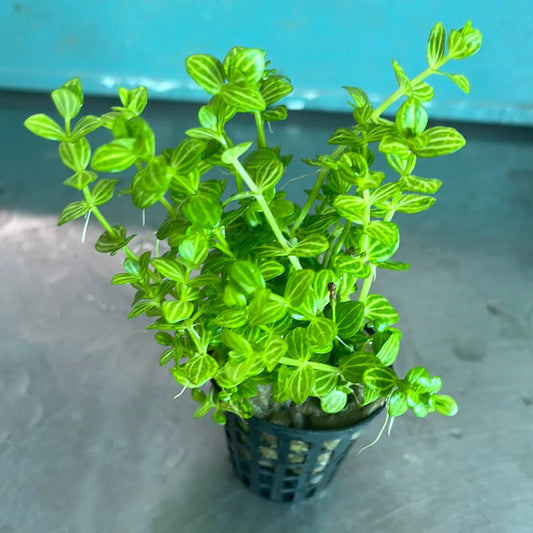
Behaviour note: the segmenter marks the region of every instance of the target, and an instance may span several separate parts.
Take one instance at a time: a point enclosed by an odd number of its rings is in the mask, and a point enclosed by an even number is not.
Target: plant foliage
[[[224,410],[250,418],[253,410],[251,402],[258,384],[272,384],[275,400],[302,403],[309,397],[319,397],[323,411],[331,413],[343,410],[353,386],[364,386],[365,404],[386,397],[390,416],[398,416],[410,409],[421,418],[433,411],[453,416],[458,408],[452,397],[440,395],[441,379],[420,366],[412,369],[401,379],[392,366],[400,350],[399,314],[386,296],[370,292],[378,269],[405,270],[410,266],[394,259],[401,238],[393,216],[398,212],[412,214],[429,209],[442,182],[415,174],[416,160],[455,153],[466,141],[453,127],[429,127],[426,105],[433,97],[433,89],[425,80],[435,73],[446,76],[467,94],[470,86],[464,75],[444,73],[441,68],[451,60],[473,56],[481,46],[481,33],[468,24],[447,36],[440,22],[431,30],[426,53],[428,67],[412,79],[395,60],[392,65],[399,87],[376,108],[361,88],[347,87],[355,125],[337,130],[330,137],[332,152],[306,161],[317,168],[317,177],[304,206],[295,205],[278,187],[291,158],[266,142],[265,123],[287,118],[287,108],[278,102],[293,90],[289,80],[271,68],[262,49],[233,47],[222,61],[204,53],[188,57],[185,64],[190,77],[208,93],[209,101],[198,111],[198,126],[188,130],[177,146],[155,153],[155,134],[142,115],[148,100],[146,88],[119,89],[120,105],[99,117],[88,115],[77,119],[84,102],[80,79],[74,78],[52,93],[52,99],[63,125],[43,113],[29,117],[24,125],[36,135],[59,142],[59,157],[72,173],[64,184],[81,191],[83,198],[66,206],[60,216],[59,225],[92,214],[105,229],[95,248],[107,253],[125,252],[124,271],[113,276],[112,284],[130,284],[135,291],[129,318],[145,314],[154,320],[147,328],[155,330],[155,340],[164,347],[159,364],[168,366],[177,383],[192,390],[193,398],[200,403],[196,417],[214,410],[214,421],[224,423]],[[123,226],[111,226],[100,209],[113,198],[119,179],[100,177],[100,173],[119,173],[134,168],[133,179],[123,191],[140,210],[162,203],[168,212],[155,235],[165,253],[137,255],[128,244],[133,237]],[[226,127],[237,113],[250,115],[257,126],[257,139],[234,143]],[[102,128],[108,129],[112,140],[94,148],[88,139],[89,133]],[[205,177],[214,168],[235,180],[236,194],[225,193],[226,180]],[[372,169],[376,150],[383,153],[391,169],[388,174]],[[393,120],[381,117],[396,101],[400,104]],[[202,387],[212,380],[218,385],[206,393]]]

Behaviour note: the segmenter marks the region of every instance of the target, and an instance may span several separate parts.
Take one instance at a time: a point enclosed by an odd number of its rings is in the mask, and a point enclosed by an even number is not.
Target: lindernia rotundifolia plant
[[[206,54],[192,55],[185,60],[188,74],[211,98],[198,112],[199,125],[187,130],[177,146],[156,152],[155,134],[142,115],[148,101],[147,88],[119,89],[120,104],[101,116],[85,115],[73,123],[83,105],[81,81],[75,77],[50,94],[64,125],[41,113],[29,117],[24,125],[36,135],[59,142],[59,157],[73,173],[63,183],[80,191],[83,198],[67,205],[59,217],[59,225],[91,214],[105,229],[95,246],[100,253],[124,253],[124,270],[112,278],[113,285],[130,284],[135,290],[129,318],[145,314],[153,320],[147,328],[155,331],[155,339],[163,348],[160,365],[169,365],[173,378],[199,402],[196,418],[213,410],[213,420],[224,425],[226,410],[250,418],[258,385],[269,385],[274,402],[301,404],[312,396],[325,414],[341,412],[356,396],[363,405],[386,400],[391,418],[411,410],[420,418],[433,411],[454,416],[458,406],[451,396],[438,394],[442,380],[419,365],[400,378],[393,367],[400,345],[399,314],[385,296],[370,291],[378,269],[405,270],[409,265],[392,259],[399,246],[399,227],[392,221],[396,212],[415,214],[431,207],[442,181],[415,175],[416,160],[451,154],[465,145],[465,139],[452,127],[428,127],[427,105],[435,91],[425,80],[432,75],[446,76],[467,94],[470,86],[465,76],[441,71],[448,62],[473,56],[481,46],[482,34],[468,23],[461,29],[448,32],[438,22],[431,31],[426,50],[428,67],[412,79],[393,61],[397,89],[375,108],[361,88],[347,87],[355,125],[336,130],[329,139],[333,152],[306,160],[316,171],[304,206],[295,205],[278,187],[291,160],[280,147],[268,145],[265,124],[286,119],[288,110],[277,102],[293,91],[290,81],[271,67],[261,49],[233,47],[222,61]],[[140,211],[162,203],[167,214],[156,232],[157,252],[136,253],[129,242],[135,237],[120,225],[111,226],[102,210],[120,183],[120,194],[129,196]],[[248,115],[256,124],[257,138],[237,143],[229,136],[226,126],[238,114]],[[101,127],[110,131],[111,141],[92,148],[88,135]],[[391,175],[372,169],[375,150],[385,155]],[[124,172],[128,183],[106,174]],[[382,118],[397,103],[394,118]]]

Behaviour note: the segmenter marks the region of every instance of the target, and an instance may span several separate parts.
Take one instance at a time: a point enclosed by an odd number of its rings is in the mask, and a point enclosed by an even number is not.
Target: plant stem
[[[298,217],[294,223],[291,230],[292,234],[299,228],[305,219],[313,205],[318,195],[329,170],[327,167],[323,167],[320,172],[311,191],[307,200]],[[332,158],[337,158],[344,150],[346,146],[338,146],[331,155]]]
[[[225,237],[220,229],[217,229],[215,233],[216,236],[219,241],[219,243],[215,245],[217,248],[227,255],[232,258],[236,258],[234,254],[231,250],[227,241]]]
[[[400,87],[395,91],[379,106],[374,110],[369,120],[376,119],[389,107],[398,99],[405,94],[405,87]],[[432,67],[426,69],[409,82],[411,86],[415,86],[423,81],[424,79],[433,74],[450,59],[448,55],[446,55]],[[376,272],[377,268],[375,264],[370,264],[370,275],[364,281],[360,291],[358,301],[365,303],[369,293],[372,284],[376,277]],[[391,210],[385,216],[383,220],[386,222],[390,222],[395,214],[395,210]],[[366,234],[363,238],[362,252],[365,252],[368,245],[368,237]],[[365,218],[364,227],[370,222],[370,206],[368,206],[368,217],[365,209]],[[393,199],[393,202],[397,201],[402,191],[398,191]],[[368,194],[367,189],[364,193]]]
[[[193,325],[189,325],[187,323],[185,326],[189,335],[198,351],[202,355],[206,353],[205,347],[201,344],[201,340]]]
[[[395,91],[379,106],[375,109],[369,119],[370,120],[378,118],[381,114],[397,100],[406,93],[404,87],[400,87]],[[410,85],[415,86],[429,76],[433,74],[450,59],[448,54],[446,55],[432,67],[426,69],[410,81]]]
[[[164,196],[160,199],[160,203],[166,208],[170,215],[174,218],[176,217],[176,212],[172,206]]]
[[[288,256],[291,263],[296,270],[303,269],[297,257],[291,254],[291,248],[278,225],[272,212],[262,193],[246,170],[237,158],[232,163],[235,169],[238,174],[246,184],[259,204],[267,221],[283,250]]]
[[[260,111],[255,111],[254,114],[257,130],[257,145],[259,149],[267,148],[267,144],[265,136],[264,127],[264,123]]]
[[[369,277],[365,278],[362,286],[360,291],[358,300],[363,303],[365,303],[369,293],[370,288],[376,276],[376,265],[372,264],[371,263],[370,268],[371,271]]]
[[[327,251],[324,259],[324,263],[325,268],[329,268],[330,264],[331,258],[338,254],[339,251],[343,244],[351,229],[352,223],[347,220],[343,229],[342,234],[338,237],[337,241],[333,242],[330,247]]]
[[[338,374],[340,372],[338,368],[327,364],[314,362],[310,361],[302,361],[294,359],[287,357],[282,357],[279,361],[280,364],[284,364],[288,366],[292,366],[299,367],[306,365],[306,366],[310,366],[315,369]]]
[[[361,240],[361,248],[360,253],[365,259],[368,251],[369,236],[365,231],[370,222],[370,194],[368,189],[363,190],[363,197],[366,203],[366,206],[363,215],[363,236]],[[371,274],[364,279],[359,296],[359,301],[365,304],[371,285],[375,278],[376,266],[372,264],[370,266]]]
[[[113,228],[104,216],[96,206],[92,206],[90,211],[100,223],[106,231],[115,242],[119,243],[119,240]],[[127,245],[122,248],[125,254],[130,258],[138,261],[139,258]],[[88,186],[85,186],[83,190],[84,197],[90,206],[92,202],[92,195],[90,191]]]

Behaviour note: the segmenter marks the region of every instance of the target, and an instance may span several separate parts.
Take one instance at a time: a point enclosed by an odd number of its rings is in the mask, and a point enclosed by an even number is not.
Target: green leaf
[[[240,334],[230,329],[225,328],[222,330],[221,337],[224,345],[239,354],[249,355],[253,354],[254,350],[249,342]]]
[[[384,244],[378,240],[373,237],[369,237],[369,243],[367,249],[366,259],[370,262],[377,263],[388,260],[394,255],[397,250],[399,246],[399,239],[394,246],[390,247]]]
[[[77,201],[68,204],[63,210],[59,218],[58,223],[58,227],[70,221],[74,220],[83,216],[88,212],[90,208],[86,201]]]
[[[333,206],[341,216],[351,222],[362,223],[364,222],[364,213],[367,205],[364,199],[360,197],[350,195],[338,194],[333,202]]]
[[[385,342],[380,348],[376,355],[383,365],[389,366],[393,364],[398,354],[400,346],[401,333],[398,331],[393,331],[389,336]]]
[[[335,390],[338,384],[340,372],[335,368],[335,372],[319,371],[315,371],[315,380],[313,388],[313,393],[320,397],[323,397],[329,394]]]
[[[417,392],[434,394],[440,390],[442,386],[442,381],[439,376],[430,377],[428,371],[423,367],[418,366],[410,369],[405,378],[408,383],[413,386],[413,390],[417,391]]]
[[[203,128],[212,129],[210,130],[216,131],[218,120],[216,113],[213,108],[208,105],[201,107],[198,113],[198,118],[199,122]]]
[[[259,188],[263,190],[276,186],[283,174],[284,168],[282,163],[277,159],[271,159],[258,167],[255,173],[255,181]]]
[[[437,22],[430,33],[427,45],[426,54],[428,65],[431,68],[443,58],[445,54],[445,30],[443,25],[441,22]]]
[[[114,275],[111,281],[112,285],[121,285],[134,283],[138,281],[138,277],[137,276],[125,273],[119,273],[115,275]]]
[[[81,107],[83,103],[83,92],[81,83],[80,78],[76,77],[69,80],[63,84],[61,88],[69,91],[75,95]]]
[[[362,405],[363,406],[365,406],[370,404],[374,402],[380,398],[380,395],[373,390],[368,387],[364,387],[364,399]]]
[[[286,119],[288,115],[287,107],[284,105],[280,105],[275,107],[267,109],[261,112],[261,116],[264,122],[282,121]]]
[[[246,325],[248,322],[248,313],[246,308],[240,307],[239,308],[227,309],[216,315],[215,319],[215,323],[220,326],[224,327],[233,328],[237,328]]]
[[[264,80],[260,87],[260,91],[267,106],[269,106],[278,101],[292,92],[293,88],[290,82],[286,79],[280,76],[270,76],[265,80]]]
[[[232,264],[230,272],[230,278],[249,295],[257,290],[265,288],[265,282],[260,270],[255,264],[249,261],[239,260]]]
[[[159,360],[159,365],[162,366],[166,365],[169,362],[175,359],[175,351],[173,348],[169,348],[162,353]]]
[[[235,80],[239,81],[243,79],[249,84],[253,85],[257,83],[262,79],[265,67],[265,51],[254,48],[242,48],[234,53],[230,53],[223,63],[230,80]]]
[[[163,315],[167,322],[173,324],[184,320],[190,317],[194,310],[194,306],[191,302],[177,301],[164,301],[162,305],[162,309]]]
[[[400,185],[396,182],[392,183],[389,183],[381,186],[371,193],[371,197],[370,200],[372,204],[378,204],[389,199],[396,194],[400,187]]]
[[[134,152],[135,139],[124,138],[115,140],[110,143],[100,146],[95,152],[92,158],[91,165],[94,170],[104,172],[119,172],[124,170],[131,166],[136,161],[137,156]]]
[[[264,348],[263,356],[265,365],[268,372],[272,372],[278,364],[280,359],[287,353],[288,347],[287,343],[279,337],[274,337],[270,338],[268,342]]]
[[[209,250],[208,238],[203,234],[199,232],[194,232],[181,242],[178,249],[180,256],[192,266],[197,266],[204,262],[207,257]]]
[[[192,171],[197,167],[206,148],[206,143],[200,139],[186,139],[180,143],[172,153],[170,165],[178,174],[187,174]]]
[[[222,162],[228,164],[232,164],[252,146],[253,142],[252,141],[248,142],[245,142],[228,149],[223,152],[221,156]]]
[[[190,198],[183,204],[182,209],[183,213],[192,224],[205,229],[211,229],[215,227],[219,224],[222,213],[222,206],[219,199],[211,195],[197,195]]]
[[[249,308],[249,324],[252,326],[266,325],[282,319],[287,312],[287,307],[285,303],[281,301],[271,299],[270,296],[271,292],[268,290],[262,290],[256,294],[250,303]]]
[[[135,234],[126,237],[126,227],[117,225],[112,227],[113,233],[111,236],[107,230],[101,235],[95,245],[96,250],[102,253],[109,253],[114,255],[134,238]]]
[[[219,425],[224,426],[225,426],[227,422],[227,418],[225,414],[221,409],[217,409],[213,414],[212,416],[212,420]]]
[[[163,276],[171,280],[178,282],[185,282],[185,275],[184,268],[176,259],[169,257],[163,257],[161,258],[153,258],[151,262],[154,268]]]
[[[238,306],[245,306],[247,303],[246,295],[242,293],[240,288],[232,284],[227,284],[224,288],[224,301],[225,305],[229,307]]]
[[[459,31],[455,30],[451,30],[449,34],[447,43],[448,45],[448,54],[451,58],[456,59],[462,59],[467,57],[471,55],[467,43]]]
[[[416,164],[416,157],[410,153],[406,155],[400,156],[396,154],[392,153],[387,153],[386,158],[387,162],[392,169],[398,173],[403,176],[412,172]]]
[[[360,108],[371,107],[370,100],[367,95],[362,89],[356,87],[346,86],[341,87],[346,90],[350,95],[353,100],[355,108]]]
[[[148,92],[145,86],[141,86],[133,89],[129,91],[127,102],[124,104],[126,108],[134,114],[134,116],[138,116],[142,114],[147,104],[148,100]]]
[[[365,310],[365,305],[361,302],[355,301],[339,302],[336,307],[336,318],[337,334],[344,339],[353,339],[360,331],[364,322]]]
[[[209,413],[209,412],[214,406],[211,401],[206,401],[206,402],[199,406],[194,413],[193,416],[194,419],[197,419]],[[184,375],[181,379],[181,381],[183,381],[182,385],[188,384],[189,382]],[[192,391],[197,390],[199,389],[193,389],[194,390]],[[218,416],[217,414],[217,418],[218,420]]]
[[[390,416],[395,417],[400,416],[406,412],[409,408],[406,395],[405,393],[399,390],[393,392],[390,398],[388,408],[388,412]]]
[[[185,62],[187,71],[191,78],[207,92],[214,95],[218,94],[224,85],[225,81],[225,75],[223,66],[221,62],[213,56],[202,54],[196,54],[188,57]]]
[[[395,210],[405,213],[409,213],[411,214],[420,212],[428,209],[435,203],[436,199],[435,197],[421,195],[415,194],[402,194],[395,206]]]
[[[313,284],[314,293],[316,297],[317,304],[320,311],[332,300],[337,296],[334,294],[336,289],[332,289],[338,282],[338,277],[334,271],[329,269],[323,269],[316,272],[315,278]]]
[[[150,159],[144,170],[137,172],[132,181],[132,199],[135,206],[142,209],[149,207],[159,201],[166,193],[170,185],[171,178],[167,168],[166,159],[162,156],[158,156]]]
[[[371,273],[371,269],[364,259],[356,256],[339,255],[334,258],[333,263],[335,270],[339,275],[350,274],[362,279],[367,278]]]
[[[290,306],[297,307],[303,302],[306,296],[307,292],[310,288],[316,273],[312,270],[306,269],[291,272],[287,281],[285,292],[285,298]]]
[[[302,361],[308,361],[311,356],[311,351],[306,334],[306,329],[302,327],[296,327],[287,334],[285,339],[288,346],[288,353],[289,357]]]
[[[377,267],[389,270],[402,271],[408,270],[410,268],[410,264],[402,262],[398,262],[390,260],[386,260],[388,261],[381,261],[377,263]]]
[[[339,412],[343,410],[346,405],[348,397],[346,393],[338,390],[335,390],[325,396],[321,397],[321,409],[326,413],[334,414]]]
[[[31,116],[24,121],[24,126],[30,131],[36,135],[51,140],[65,141],[67,137],[64,130],[53,119],[46,115],[41,113],[42,114],[35,114]]]
[[[100,179],[95,185],[92,191],[92,196],[91,205],[96,206],[101,205],[107,202],[112,198],[114,191],[115,187],[119,180],[117,179]]]
[[[136,275],[134,276],[139,276],[141,270],[141,266],[139,261],[135,259],[128,257],[126,257],[124,261],[124,270],[129,274]],[[146,267],[144,273],[146,273],[147,269]]]
[[[319,350],[314,350],[320,353],[324,353],[321,349],[325,347],[331,349],[331,345],[336,336],[336,324],[330,319],[323,317],[317,317],[311,321],[307,328],[307,339],[313,347],[319,348]]]
[[[458,411],[458,406],[454,399],[450,396],[446,395],[436,395],[434,401],[435,410],[439,413],[445,416],[454,416]]]
[[[371,320],[375,320],[377,319],[386,321],[390,325],[396,323],[399,319],[399,315],[387,299],[383,296],[376,294],[370,294],[367,298],[365,305],[365,316]]]
[[[302,404],[309,396],[312,390],[314,379],[314,369],[308,365],[304,365],[300,367],[290,376],[288,384],[288,390],[290,398],[297,404]]]
[[[399,232],[398,227],[395,223],[380,221],[372,221],[365,228],[364,232],[377,240],[387,247],[390,248],[397,248],[399,241]]]
[[[313,234],[305,237],[300,241],[291,249],[290,254],[299,257],[315,257],[329,248],[329,241],[325,236],[318,234]]]
[[[386,397],[390,396],[397,385],[398,379],[393,370],[387,367],[373,367],[365,371],[363,377],[363,381],[365,385],[377,393],[382,397]]]
[[[328,140],[328,144],[355,146],[365,144],[359,133],[351,129],[345,128],[338,128]]]
[[[207,128],[203,127],[202,128],[198,127],[199,128],[194,128],[186,130],[185,134],[192,138],[200,140],[207,140],[205,141],[214,140],[221,142],[225,140],[219,133]]]
[[[51,96],[58,112],[66,121],[70,120],[76,117],[81,109],[82,102],[77,94],[65,88],[60,88],[52,91]]]
[[[442,184],[441,180],[430,178],[424,178],[412,175],[402,177],[400,184],[402,189],[402,190],[416,192],[416,193],[433,194],[437,192],[440,188]]]
[[[410,148],[406,143],[399,135],[395,134],[389,134],[384,136],[381,140],[379,144],[378,150],[383,153],[388,154],[393,154],[402,158],[407,158],[410,154]]]
[[[233,107],[238,111],[243,112],[264,111],[266,107],[266,104],[260,91],[256,88],[245,84],[230,83],[225,86],[221,94],[225,103]]]
[[[467,22],[463,28],[461,28],[460,32],[466,45],[468,49],[468,56],[472,56],[480,49],[482,42],[482,35],[480,31],[476,29],[471,27],[471,21],[467,21]]]
[[[411,92],[411,96],[422,102],[428,102],[432,100],[434,95],[434,91],[433,87],[423,81],[412,88]]]
[[[360,352],[351,355],[343,360],[339,366],[342,377],[350,383],[363,383],[363,377],[367,370],[377,367],[375,366],[380,364],[375,356],[366,352]]]
[[[285,271],[285,267],[280,263],[274,260],[263,261],[259,266],[259,268],[263,277],[265,281],[275,278],[280,275]]]
[[[415,137],[421,135],[424,131],[428,122],[428,114],[423,105],[416,98],[408,98],[400,107],[396,115],[396,124],[400,132],[407,137]]]
[[[410,85],[409,77],[405,73],[403,69],[397,61],[393,59],[393,67],[399,88],[404,89],[409,87]]]
[[[184,367],[185,373],[189,381],[194,385],[200,386],[208,381],[215,376],[219,368],[218,364],[214,358],[206,354],[198,355],[191,358]]]
[[[270,202],[270,207],[272,212],[276,219],[281,220],[292,216],[295,212],[295,205],[290,201],[280,197],[278,197]],[[279,224],[282,225],[283,223]]]
[[[130,311],[128,315],[128,319],[134,318],[142,315],[154,308],[154,302],[150,301],[143,301],[145,302],[140,302],[134,305]]]
[[[469,94],[470,90],[470,85],[469,81],[467,77],[461,74],[451,74],[443,72],[438,72],[438,73],[448,78],[460,88],[465,94]]]
[[[62,161],[66,166],[77,172],[81,172],[86,168],[90,161],[91,151],[89,143],[85,138],[81,138],[80,140],[74,143],[70,142],[61,142],[59,145],[59,154]]]
[[[420,157],[426,158],[450,154],[462,148],[466,143],[464,138],[456,129],[449,127],[435,127],[426,130],[422,137],[423,137],[426,142],[424,146],[413,150],[416,155]]]
[[[227,386],[233,387],[239,385],[251,375],[253,375],[253,371],[252,369],[254,362],[253,358],[237,360],[231,360],[224,365],[224,371],[223,375],[229,382]],[[218,379],[220,379],[220,375],[219,373]]]

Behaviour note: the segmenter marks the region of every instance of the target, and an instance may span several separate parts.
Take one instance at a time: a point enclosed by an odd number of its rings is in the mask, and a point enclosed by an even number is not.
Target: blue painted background
[[[468,18],[485,34],[482,50],[473,58],[448,67],[448,71],[465,73],[470,78],[472,89],[468,98],[447,80],[435,79],[437,97],[433,103],[432,117],[517,124],[533,124],[533,3],[529,0],[461,0],[436,1],[412,0],[394,1],[372,0],[349,1],[287,0],[253,1],[233,0],[95,0],[83,2],[72,0],[3,0],[0,4],[0,88],[49,91],[73,76],[80,76],[87,93],[114,94],[118,86],[146,85],[153,97],[194,101],[205,99],[203,93],[189,80],[184,68],[184,58],[189,54],[202,52],[223,57],[227,49],[236,44],[264,48],[274,67],[291,78],[297,90],[287,101],[289,107],[322,110],[347,110],[343,85],[362,86],[376,102],[396,87],[390,59],[396,58],[410,75],[414,75],[425,67],[425,43],[430,29],[435,21],[441,20],[447,29],[460,28]]]

